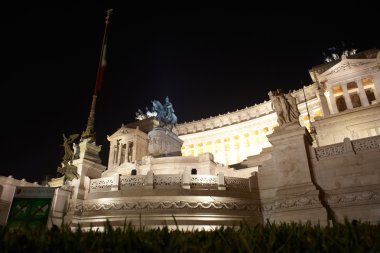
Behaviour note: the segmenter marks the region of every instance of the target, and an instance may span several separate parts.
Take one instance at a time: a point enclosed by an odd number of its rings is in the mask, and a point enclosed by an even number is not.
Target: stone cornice
[[[147,134],[137,129],[128,128],[124,126],[123,126],[120,128],[114,133],[110,136],[107,136],[107,140],[111,142],[112,141],[114,141],[121,137],[125,137],[127,135],[131,135],[136,136],[136,135],[141,137],[142,136],[146,137],[147,135]]]
[[[181,124],[178,124],[174,131],[178,136],[193,134],[226,127],[236,125],[245,122],[254,120],[270,114],[275,113],[271,107],[271,101],[264,101],[263,103],[232,112],[217,116],[190,122],[186,122]],[[311,100],[316,98],[317,84],[313,83],[314,84],[309,85],[304,88],[307,100]],[[293,96],[297,97],[297,100],[302,102],[305,100],[304,97],[303,89],[301,89],[292,91]]]

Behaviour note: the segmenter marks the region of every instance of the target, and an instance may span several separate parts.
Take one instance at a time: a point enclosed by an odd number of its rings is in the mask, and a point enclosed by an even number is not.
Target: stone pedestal
[[[268,139],[273,146],[271,155],[271,159],[264,163],[258,174],[260,192],[264,213],[264,219],[267,219],[278,222],[303,222],[310,221],[315,224],[318,223],[323,224],[327,224],[327,213],[325,208],[322,204],[321,195],[314,181],[309,161],[308,147],[312,144],[312,139],[306,128],[301,127],[297,124],[289,124],[278,129],[273,134],[268,135]]]
[[[177,156],[181,156],[181,148],[183,141],[179,138],[174,133],[167,129],[158,127],[148,133],[149,144],[148,145],[148,155],[155,157]]]

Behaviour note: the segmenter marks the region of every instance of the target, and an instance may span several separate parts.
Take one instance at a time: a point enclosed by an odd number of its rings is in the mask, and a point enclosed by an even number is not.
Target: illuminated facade
[[[339,59],[311,68],[309,72],[314,83],[291,93],[297,98],[300,114],[299,121],[278,126],[277,117],[269,101],[222,115],[179,125],[171,132],[159,128],[156,120],[150,118],[124,125],[108,138],[110,145],[108,167],[102,165],[99,157],[100,147],[94,142],[87,140],[80,141],[80,156],[71,162],[78,168],[79,177],[68,182],[57,191],[49,221],[57,225],[65,223],[75,228],[79,225],[84,229],[103,229],[106,220],[114,227],[122,227],[127,221],[137,228],[149,228],[166,226],[183,229],[212,229],[222,226],[233,226],[244,220],[251,224],[262,223],[267,220],[278,222],[302,221],[325,225],[331,220],[342,221],[347,218],[377,223],[380,219],[380,172],[378,164],[380,152],[380,50],[374,49]],[[170,142],[180,144],[177,151],[181,150],[182,155],[166,155],[174,152],[166,145]],[[162,151],[159,156],[152,155],[148,147],[153,143]],[[245,165],[240,168],[234,168],[234,164]]]
[[[292,91],[292,95],[297,98],[300,114],[300,124],[310,129],[309,114],[312,124],[319,119],[355,108],[366,107],[380,102],[380,72],[379,67],[380,61],[378,49],[372,49],[348,57],[343,55],[340,59],[314,67],[309,70],[313,83],[300,90]],[[274,128],[278,126],[276,119],[276,115],[271,107],[271,101],[264,101],[263,103],[225,114],[196,121],[180,124],[176,127],[176,132],[183,141],[182,154],[186,156],[195,156],[208,152],[213,153],[216,162],[228,165],[240,163],[250,156],[257,155],[265,148],[271,146],[266,137],[273,132]],[[329,131],[328,137],[324,133],[326,129],[320,124],[314,123],[317,128],[317,141],[315,145],[325,145],[343,141],[344,137],[354,139],[372,136],[380,134],[380,122],[374,122],[373,116],[366,119],[372,121],[371,128],[351,132],[347,131],[342,135],[341,129],[334,132]],[[356,124],[352,120],[349,124]]]

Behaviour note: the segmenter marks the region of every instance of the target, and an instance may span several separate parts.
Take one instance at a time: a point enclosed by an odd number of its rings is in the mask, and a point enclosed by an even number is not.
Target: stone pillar
[[[330,109],[329,111],[327,100],[323,92],[324,91],[318,90],[316,93],[317,96],[320,104],[321,106],[322,112],[324,117],[329,116],[330,114]]]
[[[144,188],[147,189],[153,189],[154,185],[153,186],[154,178],[154,174],[152,170],[149,170],[147,173],[147,174],[145,178],[145,183]]]
[[[297,124],[293,124],[281,128],[267,137],[272,145],[271,159],[264,162],[258,173],[258,177],[259,189],[263,208],[264,220],[268,219],[277,222],[305,222],[309,221],[313,224],[327,224],[327,212],[323,205],[324,201],[320,199],[320,191],[314,180],[313,170],[311,167],[309,159],[310,155],[310,147],[312,143],[312,138],[305,127],[301,127]]]
[[[380,103],[380,71],[377,72],[377,73],[373,75],[374,88],[374,92],[375,96],[377,102]],[[378,54],[378,58],[379,56],[380,54]]]
[[[369,104],[369,102],[366,94],[361,81],[360,79],[356,79],[355,81],[357,85],[358,89],[359,96],[361,101],[362,106],[368,106]]]
[[[226,190],[226,187],[224,177],[224,173],[222,172],[220,172],[217,174],[218,178],[218,190]]]
[[[182,188],[185,189],[190,189],[190,185],[191,177],[190,173],[188,171],[184,171],[184,173],[182,175]]]
[[[129,154],[129,148],[130,142],[128,142],[130,141],[126,142],[126,147],[124,161],[127,162],[132,162],[128,160]]]
[[[117,161],[117,165],[120,165],[121,163],[121,159],[122,147],[123,143],[121,142],[119,142],[118,145],[118,152]]]
[[[332,112],[334,114],[338,113],[338,109],[336,103],[335,97],[333,92],[332,89],[333,88],[329,88],[328,90],[329,94],[329,98],[331,106]]]
[[[343,95],[344,95],[347,107],[347,109],[352,109],[353,107],[351,99],[347,89],[347,85],[345,84],[343,85],[341,85],[341,86],[343,90]]]
[[[113,183],[111,187],[111,191],[118,191],[119,189],[119,174],[115,173],[116,174],[112,175],[113,179]]]
[[[110,142],[110,148],[108,162],[108,169],[110,169],[114,167],[114,148],[112,144],[112,142]]]

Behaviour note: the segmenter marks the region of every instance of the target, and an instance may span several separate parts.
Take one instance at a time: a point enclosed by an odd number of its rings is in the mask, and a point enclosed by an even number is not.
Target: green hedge
[[[135,230],[130,226],[126,226],[122,229],[113,229],[108,223],[104,232],[93,231],[85,232],[78,230],[73,232],[67,227],[48,229],[33,229],[11,230],[6,227],[0,227],[0,252],[71,252],[116,252],[163,252],[167,253],[174,252],[345,252],[380,252],[380,225],[371,225],[367,223],[347,222],[343,224],[335,224],[327,227],[315,226],[308,224],[270,224],[251,226],[244,224],[237,228],[225,227],[211,231],[189,231],[169,230],[168,228],[147,230]]]

